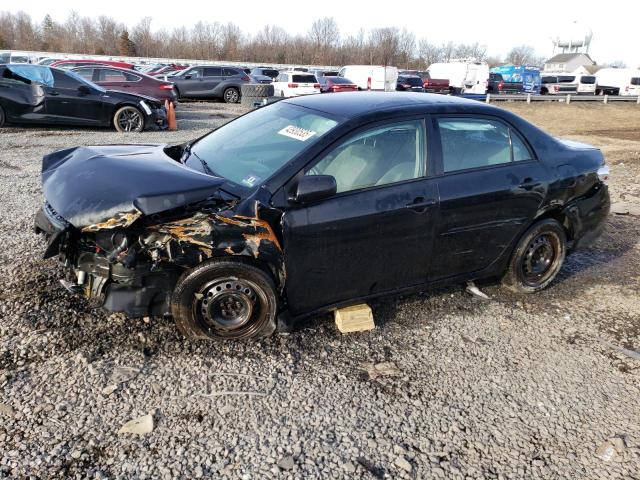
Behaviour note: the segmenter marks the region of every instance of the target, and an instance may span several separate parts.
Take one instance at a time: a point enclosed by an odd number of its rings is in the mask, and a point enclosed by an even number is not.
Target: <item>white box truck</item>
[[[630,96],[635,96],[640,95],[640,69],[622,68],[604,68],[596,71],[596,93],[600,94]]]
[[[450,87],[455,93],[486,94],[488,85],[489,75],[489,65],[478,62],[451,62],[447,63],[433,63],[426,69],[432,78],[448,79]]]
[[[395,91],[398,77],[398,67],[388,66],[352,65],[343,66],[339,71],[338,76],[346,78],[350,80],[357,85],[359,90]]]

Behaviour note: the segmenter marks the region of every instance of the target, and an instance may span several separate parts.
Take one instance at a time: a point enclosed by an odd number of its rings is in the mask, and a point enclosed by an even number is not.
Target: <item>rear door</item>
[[[337,195],[319,202],[287,209],[282,220],[287,278],[287,296],[292,313],[301,314],[325,306],[423,283],[427,278],[437,205],[437,190],[435,180],[426,177],[426,126],[423,118],[413,117],[399,120],[381,122],[364,127],[336,142],[307,167],[306,175],[331,175],[337,180]],[[294,180],[288,188],[294,189]]]
[[[55,69],[51,69],[54,79],[54,85],[45,87],[45,109],[48,117],[53,121],[61,123],[99,125],[104,124],[105,118],[105,105],[100,92],[93,90],[88,93],[80,92],[79,87],[87,85],[80,81]]]
[[[201,89],[199,93],[201,96],[210,95],[215,88],[223,81],[223,67],[204,67],[203,72],[203,77],[202,81],[200,85]]]
[[[534,218],[546,194],[545,186],[550,178],[545,166],[536,159],[532,149],[516,130],[499,118],[488,116],[456,116],[440,115],[434,118],[435,139],[439,144],[435,158],[439,175],[438,186],[440,197],[440,220],[436,231],[430,276],[430,280],[440,280],[454,275],[477,272],[490,267],[513,243]]]

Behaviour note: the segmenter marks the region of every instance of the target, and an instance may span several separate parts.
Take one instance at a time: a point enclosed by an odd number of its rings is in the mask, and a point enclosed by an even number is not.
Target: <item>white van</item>
[[[338,73],[338,76],[346,78],[350,80],[357,85],[359,90],[395,91],[398,75],[398,67],[386,66],[354,65],[349,65],[341,68]]]
[[[577,93],[584,95],[594,95],[596,90],[596,77],[593,75],[577,75]]]
[[[640,95],[640,69],[622,68],[604,68],[596,71],[596,78],[597,80],[596,93],[601,94],[628,96],[635,96]]]
[[[435,63],[430,65],[427,70],[431,78],[445,79],[449,79],[449,84],[455,93],[487,94],[489,75],[489,65],[478,62],[450,62],[448,63]]]

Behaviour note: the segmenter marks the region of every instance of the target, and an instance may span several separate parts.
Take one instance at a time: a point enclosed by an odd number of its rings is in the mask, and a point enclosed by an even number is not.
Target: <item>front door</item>
[[[430,280],[437,280],[461,274],[472,273],[490,267],[521,234],[534,218],[544,198],[548,174],[546,168],[536,160],[530,148],[523,139],[513,128],[499,120],[490,118],[456,117],[441,116],[436,121],[436,136],[441,145],[438,166],[441,175],[437,181],[440,195],[440,219],[435,234]]]
[[[340,141],[310,165],[306,175],[333,175],[338,187],[335,196],[317,203],[288,209],[283,216],[283,233],[287,276],[286,291],[290,310],[297,315],[330,305],[426,282],[438,200],[437,189],[434,181],[426,177],[426,133],[424,119],[414,119],[380,123],[363,128]]]

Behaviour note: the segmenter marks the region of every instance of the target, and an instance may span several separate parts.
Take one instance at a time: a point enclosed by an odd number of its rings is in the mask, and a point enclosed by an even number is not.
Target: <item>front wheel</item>
[[[205,262],[185,272],[179,279],[173,292],[171,308],[172,314],[180,331],[188,338],[228,339],[246,339],[263,337],[273,334],[276,326],[277,298],[275,286],[270,276],[262,270],[247,263],[223,259],[214,259]]]
[[[504,286],[517,293],[533,293],[543,289],[552,282],[560,270],[566,255],[566,235],[563,227],[556,220],[547,219],[534,224],[521,238],[513,254],[507,270],[502,280]]]
[[[117,110],[114,115],[113,122],[115,129],[119,132],[141,132],[144,128],[144,117],[141,111],[135,107],[131,106],[124,106]]]
[[[223,94],[223,98],[225,103],[238,103],[240,99],[240,95],[239,90],[233,87],[230,87],[225,90]]]

